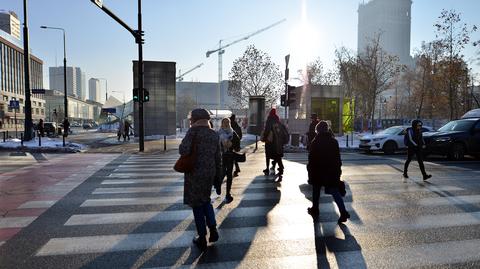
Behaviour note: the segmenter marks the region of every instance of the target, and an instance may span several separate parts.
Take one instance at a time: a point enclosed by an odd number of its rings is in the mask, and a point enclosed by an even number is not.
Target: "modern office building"
[[[88,99],[96,102],[100,102],[101,100],[101,93],[100,80],[95,78],[91,78],[90,80],[89,78],[89,95]]]
[[[68,117],[71,122],[75,121],[78,122],[88,122],[97,121],[99,117],[101,112],[102,104],[88,100],[89,101],[85,101],[80,99],[72,96],[67,96],[68,108]],[[45,114],[46,121],[59,122],[64,118],[64,96],[63,91],[53,90],[46,90],[45,97],[46,107],[45,105],[46,116]]]
[[[19,40],[6,32],[0,29],[0,119],[2,128],[14,128],[15,124],[19,129],[23,129],[25,116],[25,92],[24,69],[24,62],[23,47]],[[34,55],[30,55],[30,66],[31,70],[30,75],[31,82],[30,83],[31,89],[43,89],[43,61]],[[39,94],[31,94],[32,116],[32,120],[37,121],[45,116],[45,101],[43,95]],[[12,109],[9,105],[12,100],[19,100],[19,110]]]
[[[358,53],[364,52],[367,47],[375,37],[376,35],[380,35],[380,45],[385,51],[392,55],[398,56],[401,64],[413,66],[413,61],[410,53],[411,31],[411,12],[412,0],[372,0],[365,1],[359,5],[358,12]]]
[[[86,100],[86,88],[85,73],[79,67],[75,67],[75,71],[76,87],[76,97],[82,100]]]
[[[20,40],[20,22],[18,18],[17,14],[12,11],[8,12],[2,11],[0,11],[0,30],[2,30],[18,40]]]
[[[64,69],[63,65],[58,67],[49,67],[49,81],[50,89],[59,91],[64,92]],[[77,97],[77,81],[76,68],[67,66],[67,95]]]

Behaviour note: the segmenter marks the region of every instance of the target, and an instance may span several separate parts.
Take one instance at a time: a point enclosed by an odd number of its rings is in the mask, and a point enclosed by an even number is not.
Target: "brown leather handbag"
[[[195,165],[196,159],[197,146],[196,143],[196,134],[194,134],[194,136],[192,140],[191,151],[189,154],[185,155],[181,155],[179,159],[176,162],[174,166],[174,170],[181,173],[188,173],[193,171]]]

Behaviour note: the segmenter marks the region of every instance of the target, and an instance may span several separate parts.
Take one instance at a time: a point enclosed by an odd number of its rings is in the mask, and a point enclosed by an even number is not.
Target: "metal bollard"
[[[39,143],[39,147],[41,147],[41,136],[42,135],[38,134]]]
[[[258,136],[255,136],[255,142],[256,140],[255,145],[255,150],[258,150]]]
[[[164,150],[165,152],[167,148],[166,143],[166,136],[164,136]]]
[[[6,133],[4,130],[3,135],[3,142],[6,142]]]
[[[23,148],[23,142],[24,138],[23,140],[24,137],[22,132],[21,134],[21,145]]]
[[[6,134],[7,138],[9,138],[9,134],[7,129]]]
[[[349,145],[349,136],[347,133],[346,138],[346,146],[348,149]]]

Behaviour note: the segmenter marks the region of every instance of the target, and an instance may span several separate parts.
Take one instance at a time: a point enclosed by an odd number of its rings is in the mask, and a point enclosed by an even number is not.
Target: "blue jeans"
[[[206,227],[207,224],[210,228],[212,226],[216,226],[215,214],[214,213],[213,207],[210,201],[209,201],[197,207],[193,207],[192,210],[193,209],[194,218],[198,234],[200,237],[205,236],[206,236],[207,232]]]
[[[346,212],[346,210],[343,199],[337,187],[325,187],[326,191],[333,196],[333,198],[338,208],[341,213]],[[314,184],[313,186],[312,197],[313,208],[318,208],[319,204],[321,185]]]

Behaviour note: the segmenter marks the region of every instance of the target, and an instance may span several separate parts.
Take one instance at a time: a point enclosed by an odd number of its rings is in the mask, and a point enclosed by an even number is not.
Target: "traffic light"
[[[295,104],[296,100],[296,94],[295,87],[293,86],[288,85],[287,88],[287,93],[288,99],[287,105],[290,106],[291,104]]]
[[[149,91],[145,89],[144,88],[143,97],[143,102],[148,102],[149,100]]]
[[[139,102],[140,98],[139,94],[139,90],[138,88],[134,88],[133,91],[133,101],[135,102]]]
[[[286,105],[286,95],[284,94],[282,95],[281,96],[281,101],[280,99],[281,103],[281,106],[285,107]]]

